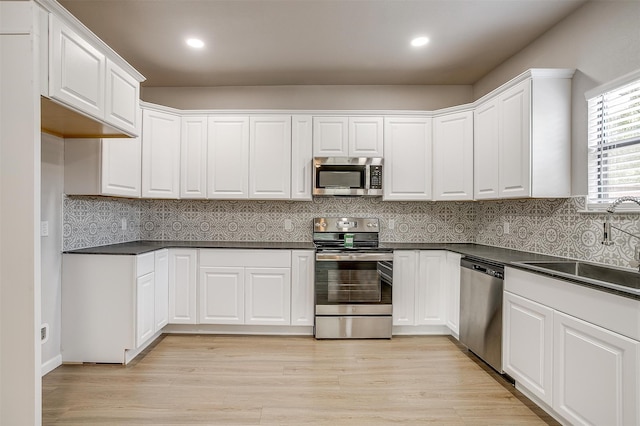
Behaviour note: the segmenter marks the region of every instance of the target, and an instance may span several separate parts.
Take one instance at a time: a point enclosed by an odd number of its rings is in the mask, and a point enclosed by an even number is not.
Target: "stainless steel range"
[[[313,225],[313,239],[316,247],[315,288],[315,338],[320,339],[376,338],[391,338],[392,328],[392,296],[393,254],[392,250],[379,248],[379,219],[339,217],[314,218]]]

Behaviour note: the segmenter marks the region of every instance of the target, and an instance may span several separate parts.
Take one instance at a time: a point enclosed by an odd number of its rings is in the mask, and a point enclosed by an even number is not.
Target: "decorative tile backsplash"
[[[96,197],[64,197],[64,250],[138,240],[286,241],[312,241],[311,222],[315,216],[351,216],[378,217],[381,221],[381,240],[387,242],[470,242],[629,267],[633,256],[634,239],[614,229],[614,246],[600,245],[604,215],[577,213],[584,209],[584,198],[517,200],[470,202],[384,202],[379,198],[315,198],[310,202],[274,201],[166,200],[136,200]],[[638,215],[615,214],[612,223],[630,233],[638,234]],[[285,218],[292,222],[292,230],[285,230]],[[127,222],[127,230],[121,230],[123,217]]]

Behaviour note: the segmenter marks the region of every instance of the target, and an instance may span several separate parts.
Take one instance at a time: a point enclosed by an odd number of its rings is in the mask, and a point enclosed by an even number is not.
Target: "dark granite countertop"
[[[165,248],[210,248],[233,249],[284,249],[295,250],[308,249],[312,250],[316,247],[310,242],[246,242],[213,241],[135,241],[129,242],[67,251],[63,252],[69,254],[90,254],[113,255],[137,255]]]
[[[544,272],[532,270],[522,266],[517,262],[536,261],[562,261],[568,259],[564,258],[470,243],[418,243],[382,242],[380,247],[396,250],[445,250],[455,252],[464,256],[522,269],[530,272],[548,276],[577,284],[620,295],[626,297],[640,300],[640,296],[632,292],[619,291],[585,282],[578,277],[572,279]],[[131,242],[74,250],[64,252],[70,254],[130,255],[137,255],[165,248],[205,248],[228,249],[270,249],[311,250],[315,248],[313,242],[257,242],[235,241],[135,241]]]

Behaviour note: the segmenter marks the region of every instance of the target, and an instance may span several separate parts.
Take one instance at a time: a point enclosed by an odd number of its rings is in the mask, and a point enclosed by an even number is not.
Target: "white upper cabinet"
[[[249,197],[255,199],[291,199],[291,116],[251,116],[250,120],[249,173]]]
[[[187,198],[200,199],[206,198],[207,194],[206,184],[207,184],[207,116],[183,116],[181,120],[181,152],[180,157],[181,161],[180,174],[180,198],[187,199]]]
[[[477,199],[494,199],[499,197],[499,169],[497,164],[499,156],[499,131],[498,127],[499,121],[498,114],[499,104],[497,99],[490,99],[475,109],[474,114],[474,197]]]
[[[383,117],[370,117],[366,116],[358,117],[313,117],[313,146],[314,156],[319,157],[383,157]]]
[[[141,139],[137,138],[81,139],[65,139],[64,193],[68,195],[98,195],[137,198],[141,197]]]
[[[565,197],[570,195],[571,89],[572,70],[531,70],[515,83],[509,82],[494,95],[490,95],[475,109],[475,151],[474,166],[475,172],[474,199],[541,197]]]
[[[50,97],[61,101],[81,111],[102,119],[105,115],[105,89],[106,55],[100,51],[53,15],[50,15],[50,43],[49,76]]]
[[[180,116],[161,111],[152,110],[144,108],[143,114],[142,159],[142,196],[148,198],[169,198],[175,199],[179,198],[180,168],[180,145],[181,121]]]
[[[312,171],[313,151],[312,136],[313,138],[312,125],[312,116],[306,115],[294,115],[292,118],[291,160],[291,199],[298,200],[312,200]]]
[[[313,117],[313,149],[314,157],[347,157],[349,152],[348,145],[348,117]]]
[[[106,64],[105,117],[105,121],[118,127],[119,128],[136,135],[140,133],[140,124],[138,119],[139,99],[139,82],[109,59],[107,59]]]
[[[384,138],[383,125],[383,117],[349,117],[349,138],[348,157],[383,157],[383,142]]]
[[[385,154],[384,177],[384,200],[392,201],[409,200],[432,200],[432,119],[424,117],[411,118],[401,117],[386,117],[384,124]]]
[[[91,40],[73,29],[54,14],[50,14],[48,56],[48,79],[43,86],[48,88],[47,96],[82,113],[94,118],[132,136],[140,135],[140,125],[138,113],[139,103],[139,84],[144,78],[137,73],[133,74],[127,71],[110,59],[110,54],[115,57],[104,44],[95,39]],[[73,120],[68,128],[63,131],[73,134]]]
[[[208,150],[207,154],[208,162],[207,170],[208,174],[207,185],[208,198],[231,199],[239,199],[248,198],[249,154],[249,120],[248,116],[240,117],[210,116],[208,120]]]
[[[472,110],[435,117],[433,121],[433,184],[434,188],[433,195],[433,200],[473,200],[473,114]]]

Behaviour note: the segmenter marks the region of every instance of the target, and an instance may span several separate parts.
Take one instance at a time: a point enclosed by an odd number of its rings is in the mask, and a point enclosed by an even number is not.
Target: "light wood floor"
[[[288,425],[320,424],[333,425],[423,424],[450,425],[540,425],[556,423],[517,392],[512,386],[465,351],[453,339],[443,336],[395,337],[391,340],[339,340],[317,341],[311,337],[209,336],[169,335],[127,367],[110,365],[63,365],[43,378],[43,424],[89,424],[129,425],[133,424]]]

